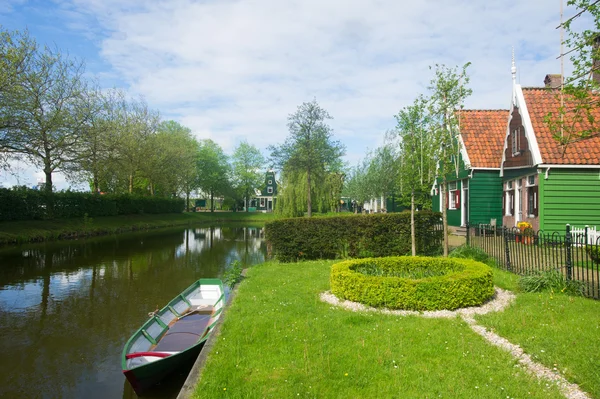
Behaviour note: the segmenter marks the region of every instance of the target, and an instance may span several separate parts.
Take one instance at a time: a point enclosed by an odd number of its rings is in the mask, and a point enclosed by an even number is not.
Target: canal
[[[266,251],[263,229],[259,226],[225,225],[218,227],[182,228],[86,239],[0,248],[0,398],[137,398],[121,371],[120,354],[126,341],[148,317],[148,313],[165,304],[198,278],[221,276],[235,259],[247,266],[264,262]],[[175,398],[185,379],[188,369],[177,374],[150,393],[150,397]]]

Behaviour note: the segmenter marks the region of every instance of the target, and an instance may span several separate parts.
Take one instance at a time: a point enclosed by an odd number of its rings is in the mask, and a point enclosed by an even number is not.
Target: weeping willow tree
[[[283,171],[284,184],[278,199],[285,210],[284,214],[290,212],[297,216],[300,212],[301,203],[309,218],[312,214],[312,210],[317,207],[317,203],[313,204],[313,198],[323,198],[323,192],[329,192],[328,182],[336,180],[327,178],[331,174],[341,170],[341,157],[345,151],[344,146],[333,138],[332,130],[325,121],[332,118],[326,110],[320,107],[316,100],[312,101],[299,106],[296,112],[288,117],[289,135],[281,146],[270,146],[272,165]],[[300,186],[305,190],[302,195],[297,191]],[[298,197],[304,195],[305,199],[301,201]]]
[[[278,198],[275,208],[275,212],[285,217],[296,217],[303,216],[308,208],[308,199],[306,195],[307,189],[307,177],[304,171],[285,170],[282,174],[282,181],[278,188]],[[339,203],[343,186],[344,174],[334,171],[317,174],[317,178],[311,180],[311,203],[313,208],[321,213],[334,212],[339,210]]]

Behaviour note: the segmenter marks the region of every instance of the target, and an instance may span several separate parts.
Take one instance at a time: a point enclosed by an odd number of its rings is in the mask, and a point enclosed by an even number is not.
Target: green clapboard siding
[[[470,181],[469,192],[470,198],[469,221],[471,224],[482,223],[489,224],[492,219],[496,219],[498,225],[502,225],[502,198],[503,194],[502,183],[502,179],[499,175],[499,171],[495,170],[491,171],[481,171],[475,170]]]
[[[554,231],[564,231],[566,223],[578,227],[583,227],[587,225],[600,227],[600,170],[564,169],[551,169],[547,180],[540,184],[540,189],[544,193],[540,195],[541,202],[540,209],[542,218],[540,227],[547,232]],[[541,180],[545,177],[540,175]]]

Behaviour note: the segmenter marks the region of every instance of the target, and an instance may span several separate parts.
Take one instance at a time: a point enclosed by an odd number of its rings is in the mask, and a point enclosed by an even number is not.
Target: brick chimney
[[[561,87],[562,79],[562,75],[560,74],[549,74],[545,76],[544,83],[546,88],[559,88]]]

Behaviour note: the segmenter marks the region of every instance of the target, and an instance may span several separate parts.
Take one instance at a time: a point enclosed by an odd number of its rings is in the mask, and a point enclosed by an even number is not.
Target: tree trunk
[[[211,213],[214,212],[214,193],[211,189]]]
[[[448,229],[447,210],[446,201],[447,183],[444,181],[441,186],[441,196],[440,198],[442,210],[443,230],[443,257],[447,257],[449,252],[448,237]]]
[[[186,208],[185,206],[186,212],[188,212],[190,208],[189,206],[189,202],[190,192],[186,192]]]
[[[311,191],[311,178],[310,169],[308,169],[307,178],[307,206],[308,210],[307,212],[307,216],[310,217],[312,216],[312,210]]]
[[[412,256],[416,256],[416,245],[415,226],[415,215],[414,194],[414,188],[411,192],[411,250]]]
[[[48,193],[52,193],[53,189],[52,184],[52,172],[50,168],[49,167],[45,167],[47,168],[44,168],[45,177],[46,181],[45,182],[45,191]]]
[[[132,172],[129,176],[129,193],[132,194],[133,190],[133,176]]]

